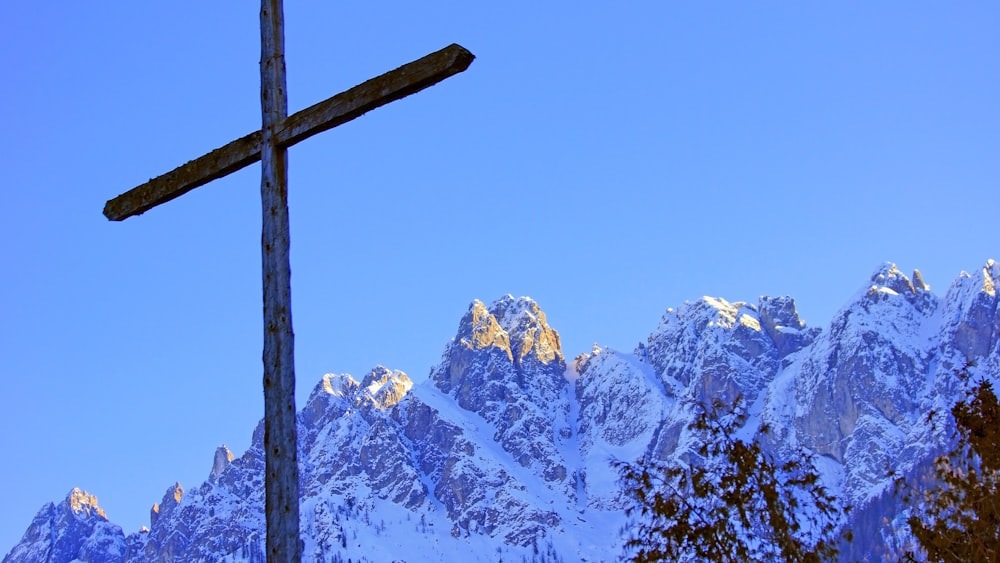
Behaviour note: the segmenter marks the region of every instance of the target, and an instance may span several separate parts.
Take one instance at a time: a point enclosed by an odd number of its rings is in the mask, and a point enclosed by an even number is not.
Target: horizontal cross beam
[[[475,57],[471,52],[456,44],[452,45],[367,81],[287,117],[275,133],[278,145],[286,148],[304,139],[352,120],[374,109],[422,90],[467,69]],[[198,187],[261,160],[262,132],[258,130],[221,147],[109,200],[105,205],[104,214],[109,220],[120,221],[178,197]]]

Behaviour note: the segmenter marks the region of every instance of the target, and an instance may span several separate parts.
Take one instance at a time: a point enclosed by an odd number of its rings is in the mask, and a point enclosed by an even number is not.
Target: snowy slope
[[[910,278],[890,263],[879,267],[825,330],[804,326],[790,297],[761,297],[755,304],[708,297],[666,311],[658,327],[631,353],[597,347],[566,363],[559,337],[536,302],[507,295],[489,305],[473,302],[428,380],[416,386],[404,373],[378,366],[359,380],[345,374],[324,376],[300,412],[301,524],[307,561],[332,561],[549,560],[602,561],[617,559],[628,524],[612,461],[651,457],[664,460],[680,457],[694,445],[687,429],[697,403],[741,396],[751,411],[742,435],[751,437],[766,423],[772,430],[762,439],[778,457],[799,446],[814,453],[827,487],[856,507],[848,524],[857,530],[853,556],[885,553],[906,540],[899,506],[889,495],[888,467],[905,472],[924,465],[948,443],[948,426],[926,414],[947,411],[962,390],[955,371],[972,360],[978,373],[997,379],[1000,374],[1000,310],[995,289],[1000,282],[1000,265],[990,260],[981,270],[959,276],[942,298],[932,293],[916,271]],[[93,496],[74,488],[63,502],[44,506],[4,561],[263,561],[263,425],[258,425],[250,449],[237,458],[223,446],[214,453],[207,480],[191,490],[172,484],[152,509],[149,528],[129,533],[109,522]]]

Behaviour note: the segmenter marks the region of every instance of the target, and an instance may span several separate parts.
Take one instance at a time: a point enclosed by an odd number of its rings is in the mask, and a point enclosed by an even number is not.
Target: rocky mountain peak
[[[73,488],[67,496],[65,502],[74,513],[81,514],[88,516],[94,514],[99,517],[106,520],[107,518],[105,511],[99,506],[97,497],[78,488]]]
[[[564,360],[562,352],[559,334],[548,325],[546,316],[535,301],[527,297],[515,298],[509,294],[497,300],[490,306],[489,311],[503,330],[507,333],[514,360],[519,362],[528,357],[532,357],[544,364],[558,360]]]
[[[502,328],[497,319],[487,308],[484,303],[477,299],[472,304],[469,311],[463,318],[460,323],[459,331],[455,340],[467,349],[476,350],[491,348],[495,348],[505,352],[509,359],[513,360],[508,333]]]
[[[488,307],[475,300],[460,323],[458,333],[445,350],[441,364],[431,372],[430,379],[440,391],[453,397],[461,408],[478,414],[495,428],[494,439],[524,467],[540,464],[544,466],[543,476],[546,481],[563,481],[568,473],[556,442],[569,439],[573,431],[568,421],[569,404],[565,396],[568,385],[565,375],[566,367],[557,331],[548,326],[545,315],[534,301],[526,297],[516,298],[506,294]]]
[[[227,468],[234,458],[232,453],[225,444],[218,446],[214,455],[212,469],[210,473],[209,480],[214,482],[223,472]]]
[[[38,512],[19,543],[2,559],[3,563],[12,563],[42,561],[53,562],[94,561],[106,561],[109,554],[119,553],[124,542],[124,535],[120,527],[109,522],[103,509],[98,505],[97,497],[75,487],[60,504],[49,503]]]
[[[157,520],[162,516],[170,513],[182,501],[184,490],[180,483],[176,483],[167,489],[162,499],[159,503],[154,503],[150,511],[150,522],[151,527],[155,525]]]
[[[916,285],[892,263],[885,263],[876,269],[866,285],[853,300],[837,313],[827,332],[818,337],[812,354],[802,362],[798,376],[800,414],[796,421],[800,439],[816,452],[848,465],[854,464],[859,457],[885,464],[894,454],[892,428],[906,423],[907,416],[917,408],[927,391],[928,374],[937,361],[927,346],[927,339],[938,330],[939,298],[929,292],[919,273],[915,273]],[[847,488],[853,490],[885,486],[881,476],[851,474],[846,477]],[[867,439],[854,441],[862,434]],[[870,447],[870,438],[878,447]],[[868,450],[859,447],[863,442]]]
[[[733,328],[738,324],[748,324],[753,327],[756,322],[755,315],[747,316],[744,310],[746,303],[741,301],[730,302],[725,299],[708,296],[704,296],[697,301],[684,303],[678,310],[668,309],[662,320],[661,324],[670,322],[674,319],[684,322],[693,321],[699,330],[709,327]]]
[[[356,407],[366,407],[370,410],[385,411],[401,401],[413,387],[413,382],[406,373],[381,366],[376,366],[359,382],[348,374],[326,374],[314,390],[303,409],[303,420],[315,425],[317,420],[329,415],[328,403],[331,399],[341,405],[336,412]]]
[[[956,350],[965,356],[964,361],[976,361],[985,357],[1000,362],[991,351],[1000,351],[1000,330],[993,328],[1000,325],[1000,298],[997,294],[997,288],[1000,284],[1000,264],[990,258],[982,268],[969,273],[963,272],[953,283],[947,292],[944,299],[945,305],[943,314],[946,330],[951,336],[950,340]]]
[[[1000,265],[994,259],[989,259],[980,271],[978,271],[976,278],[982,281],[981,291],[991,296],[996,296],[996,286],[1000,283]]]
[[[646,358],[662,381],[665,388],[673,395],[708,403],[714,397],[729,401],[738,396],[752,396],[773,377],[779,367],[777,347],[762,325],[760,314],[756,306],[741,302],[729,302],[722,298],[704,297],[698,301],[685,303],[677,309],[667,309],[657,329],[650,335],[644,348],[635,354]],[[782,320],[790,322],[791,313],[786,311]],[[780,311],[781,306],[774,305],[775,311]]]
[[[349,395],[354,387],[358,385],[357,381],[348,374],[325,374],[322,379],[319,386],[323,393],[337,397],[345,397]]]
[[[534,300],[527,297],[515,298],[509,294],[495,301],[488,307],[481,300],[475,300],[460,322],[457,334],[444,352],[441,365],[431,372],[431,378],[439,389],[447,394],[460,387],[459,400],[464,409],[477,410],[481,409],[481,401],[472,398],[472,390],[478,390],[476,395],[481,395],[483,386],[489,382],[526,386],[530,389],[541,385],[554,393],[552,379],[561,377],[566,368],[558,333],[548,325],[545,314]]]
[[[481,301],[475,300],[461,322],[454,342],[469,350],[496,349],[506,354],[509,360],[518,364],[523,360],[530,358],[544,364],[564,360],[558,332],[549,326],[545,315],[536,302],[527,297],[515,298],[510,293],[495,301],[488,307]]]
[[[872,275],[867,286],[855,302],[860,302],[861,308],[870,309],[876,302],[891,303],[898,307],[905,303],[922,313],[928,313],[937,306],[938,298],[930,292],[930,286],[925,283],[919,270],[914,270],[914,281],[907,277],[894,263],[886,262],[876,269]],[[902,301],[887,298],[898,295],[903,297]]]
[[[800,318],[795,305],[795,300],[787,296],[775,297],[761,296],[758,307],[760,323],[763,329],[773,342],[778,352],[779,357],[783,358],[806,347],[812,343],[820,332],[819,328],[807,328],[805,322]]]
[[[873,287],[890,289],[898,293],[913,293],[917,290],[911,281],[894,263],[886,262],[877,269],[873,274],[870,281]]]
[[[801,320],[796,309],[795,300],[788,296],[773,297],[769,296],[762,296],[759,301],[758,309],[761,322],[764,327],[772,330],[787,329],[800,330],[805,327],[805,322]]]
[[[377,366],[362,379],[360,387],[368,393],[376,408],[384,410],[398,403],[413,386],[413,382],[404,372],[397,370],[391,370],[382,366]]]

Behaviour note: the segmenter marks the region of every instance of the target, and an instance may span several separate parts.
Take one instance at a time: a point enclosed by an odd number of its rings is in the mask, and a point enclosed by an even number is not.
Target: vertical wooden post
[[[366,112],[419,91],[457,73],[463,72],[476,57],[456,43],[366,82],[288,117],[287,108],[282,0],[261,0],[261,92],[262,128],[107,201],[103,214],[110,220],[119,221],[143,212],[261,159],[262,165],[261,195],[262,209],[262,261],[264,340],[263,355],[265,483],[266,559],[273,563],[299,563],[302,552],[299,531],[299,493],[294,362],[294,338],[291,315],[289,216],[287,200],[287,147],[310,136],[355,119]]]
[[[287,109],[282,0],[261,0],[261,90],[262,128],[261,161],[263,307],[264,317],[263,381],[265,400],[265,445],[266,537],[267,562],[298,563],[301,558],[299,538],[298,483],[294,362],[294,339],[291,316],[288,207],[287,202],[287,150],[278,145],[275,133],[287,116]]]

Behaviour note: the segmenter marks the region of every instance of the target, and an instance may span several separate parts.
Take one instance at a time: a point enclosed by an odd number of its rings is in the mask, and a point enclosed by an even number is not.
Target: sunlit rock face
[[[212,469],[210,473],[209,480],[217,480],[229,465],[234,458],[233,454],[225,445],[221,445],[216,450]]]
[[[404,373],[400,371],[391,371],[384,367],[379,366],[367,374],[360,384],[368,393],[375,408],[382,410],[390,408],[400,401],[413,386],[412,380]]]
[[[440,364],[430,377],[440,391],[454,398],[458,405],[481,416],[494,428],[493,438],[524,467],[539,465],[546,481],[564,481],[568,475],[565,461],[559,451],[561,443],[572,438],[573,432],[569,419],[569,385],[564,375],[566,368],[558,333],[547,324],[546,316],[535,302],[527,298],[516,299],[509,295],[495,301],[488,309],[481,301],[475,301],[460,323],[457,335],[447,347]]]
[[[460,322],[458,333],[446,349],[441,363],[431,376],[441,391],[455,397],[464,409],[480,412],[488,401],[502,398],[507,383],[520,389],[523,395],[540,393],[542,399],[555,399],[564,385],[563,376],[565,366],[558,333],[547,324],[546,317],[535,302],[527,298],[515,299],[509,295],[496,301],[488,308],[477,299]]]
[[[815,457],[825,486],[856,509],[846,524],[856,530],[850,558],[876,560],[906,542],[904,512],[892,495],[888,466],[902,473],[922,470],[948,444],[947,423],[927,413],[947,413],[964,388],[955,372],[972,363],[971,374],[1000,383],[1000,311],[997,294],[1000,268],[992,259],[979,269],[959,276],[942,297],[934,295],[917,271],[909,278],[892,264],[880,265],[825,330],[804,325],[790,297],[760,297],[756,304],[706,297],[666,310],[659,325],[631,353],[598,346],[566,365],[558,335],[534,300],[505,296],[490,304],[473,301],[428,379],[415,383],[403,372],[379,366],[359,378],[344,374],[323,375],[299,413],[300,523],[305,561],[480,561],[550,559],[598,561],[617,560],[627,524],[626,500],[611,462],[649,457],[670,462],[698,463],[698,439],[688,428],[702,404],[742,397],[747,420],[740,438],[758,437],[779,460],[799,446]],[[109,522],[93,496],[75,489],[63,502],[44,506],[3,562],[42,561],[73,562],[264,561],[264,459],[260,423],[245,454],[236,457],[223,445],[205,460],[210,477],[196,488],[169,487],[151,512],[149,528],[128,534]]]

